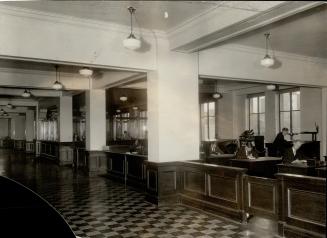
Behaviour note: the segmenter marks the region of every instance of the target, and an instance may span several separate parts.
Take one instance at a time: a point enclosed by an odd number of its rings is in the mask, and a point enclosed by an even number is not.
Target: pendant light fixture
[[[56,80],[53,85],[52,88],[56,90],[60,90],[64,87],[63,86],[60,82],[60,76],[58,72],[58,67],[57,65],[55,66],[56,70]]]
[[[270,67],[274,65],[274,63],[275,63],[273,58],[268,54],[269,42],[270,37],[270,33],[265,33],[267,34],[263,34],[265,35],[266,45],[266,53],[264,57],[260,62],[262,66],[266,67]]]
[[[21,96],[25,98],[29,98],[31,95],[30,91],[29,91],[26,89],[25,89]]]
[[[121,96],[120,99],[120,101],[124,102],[128,100],[128,97],[126,96]]]
[[[84,75],[82,76],[88,77],[92,76],[93,72],[93,70],[86,67],[83,68],[79,70],[79,74]]]
[[[272,84],[270,84],[266,86],[267,90],[272,91],[278,91],[278,85]]]
[[[8,109],[12,109],[14,107],[9,101],[6,106]]]
[[[213,94],[212,95],[213,98],[216,99],[221,99],[222,97],[222,95],[219,91],[218,85],[218,81],[217,80],[215,85],[216,87],[216,92]]]
[[[140,48],[141,46],[141,41],[135,37],[135,35],[133,33],[133,14],[135,14],[136,9],[132,7],[128,7],[128,10],[130,14],[130,20],[131,30],[130,34],[123,42],[124,47],[131,50],[136,50]]]

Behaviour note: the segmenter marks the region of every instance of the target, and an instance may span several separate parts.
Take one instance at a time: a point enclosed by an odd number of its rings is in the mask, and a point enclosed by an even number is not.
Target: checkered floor
[[[84,238],[113,237],[182,237],[186,238],[191,237],[215,237],[226,238],[257,237],[263,238],[274,237],[271,231],[259,228],[249,224],[243,225],[226,220],[203,212],[179,205],[158,207],[144,201],[144,195],[120,184],[113,182],[108,179],[101,177],[88,177],[78,174],[74,174],[70,168],[60,168],[55,165],[41,165],[38,163],[28,164],[26,169],[21,169],[13,170],[14,163],[11,167],[11,177],[15,178],[30,187],[37,192],[57,209],[61,213],[77,236]]]

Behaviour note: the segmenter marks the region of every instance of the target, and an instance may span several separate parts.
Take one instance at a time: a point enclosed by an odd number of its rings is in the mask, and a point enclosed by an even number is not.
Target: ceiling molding
[[[130,32],[130,28],[131,27],[119,24],[101,21],[87,19],[69,16],[61,14],[45,12],[41,11],[33,10],[25,8],[9,6],[0,4],[0,13],[18,17],[23,17],[35,19],[43,21],[46,21],[54,23],[60,23],[67,24],[80,27],[86,27],[94,29],[98,29],[108,31],[113,31],[126,34],[128,35]],[[135,35],[152,37],[167,38],[167,34],[163,31],[155,30],[151,30],[143,28],[137,28],[135,34]]]
[[[269,9],[261,12],[253,16],[249,17],[244,20],[231,25],[221,29],[217,31],[201,37],[192,41],[179,46],[173,47],[172,50],[186,53],[190,53],[202,50],[208,48],[213,45],[226,41],[235,37],[259,28],[265,26],[283,19],[293,15],[310,9],[326,3],[319,1],[287,1]],[[203,21],[203,18],[207,19],[210,17],[214,17],[212,10],[212,14],[208,14],[195,20],[189,24],[183,26],[179,28],[175,29],[175,31],[169,33],[168,37],[171,38],[187,30],[191,27],[193,27]]]

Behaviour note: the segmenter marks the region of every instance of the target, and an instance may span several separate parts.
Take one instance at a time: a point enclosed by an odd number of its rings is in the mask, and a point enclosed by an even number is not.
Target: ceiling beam
[[[286,1],[286,2],[247,18],[234,24],[228,26],[224,28],[218,30],[214,32],[193,40],[186,42],[182,45],[176,45],[172,47],[172,50],[186,53],[190,53],[205,49],[226,41],[246,33],[268,25],[286,18],[301,12],[303,12],[313,8],[321,5],[326,3],[320,1]]]

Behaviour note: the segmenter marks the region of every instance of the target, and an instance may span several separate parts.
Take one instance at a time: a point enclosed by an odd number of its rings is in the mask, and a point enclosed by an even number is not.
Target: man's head
[[[282,130],[282,134],[285,136],[289,133],[289,129],[287,128],[283,128]]]
[[[301,146],[303,143],[302,141],[298,140],[294,140],[293,142],[293,146],[295,150],[298,150]]]

